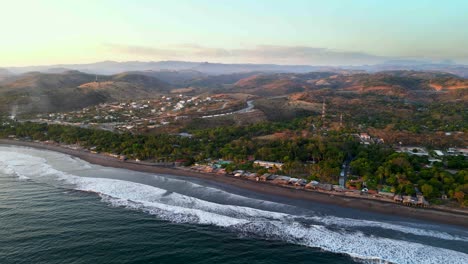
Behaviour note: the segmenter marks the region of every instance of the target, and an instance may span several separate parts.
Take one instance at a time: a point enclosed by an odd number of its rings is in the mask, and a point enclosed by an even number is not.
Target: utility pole
[[[323,98],[322,109],[322,129],[325,129],[325,123],[326,111],[326,107],[325,98]]]
[[[325,120],[326,112],[326,108],[325,99],[323,99],[322,110],[322,118],[323,122]]]

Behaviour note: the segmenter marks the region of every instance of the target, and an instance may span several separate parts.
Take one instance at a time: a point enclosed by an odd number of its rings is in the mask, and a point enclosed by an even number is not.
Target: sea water
[[[228,263],[351,263],[355,262],[378,263],[468,263],[468,230],[464,228],[360,211],[353,209],[263,195],[221,184],[193,178],[143,173],[94,165],[60,153],[19,147],[0,146],[0,263]]]

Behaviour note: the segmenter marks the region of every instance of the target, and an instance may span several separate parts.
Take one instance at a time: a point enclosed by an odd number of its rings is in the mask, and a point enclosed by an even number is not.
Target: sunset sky
[[[268,63],[324,65],[345,65],[372,64],[395,59],[413,59],[435,61],[448,59],[458,63],[468,63],[468,0],[433,1],[429,0],[398,1],[334,0],[321,1],[305,0],[266,0],[262,1],[232,0],[199,0],[155,1],[81,0],[77,1],[51,0],[36,1],[30,0],[0,0],[0,22],[2,26],[0,46],[0,66],[17,66],[68,63],[83,63],[107,60],[127,61],[172,60],[201,61],[236,63]]]

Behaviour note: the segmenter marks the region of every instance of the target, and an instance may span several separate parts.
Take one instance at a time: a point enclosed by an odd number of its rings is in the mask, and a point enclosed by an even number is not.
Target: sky
[[[229,63],[263,63],[321,65],[351,65],[374,64],[397,59],[418,60],[438,62],[444,60],[468,64],[468,0],[372,0],[229,0],[128,0],[0,0],[0,66],[17,66],[88,63],[106,60],[123,61],[149,61],[172,60],[220,62]]]

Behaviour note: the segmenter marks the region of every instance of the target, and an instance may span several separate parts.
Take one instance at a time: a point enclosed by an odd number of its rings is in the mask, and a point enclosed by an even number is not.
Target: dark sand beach
[[[224,184],[248,190],[262,194],[279,196],[288,198],[329,204],[361,210],[405,217],[459,226],[468,227],[468,212],[465,210],[459,210],[432,208],[420,208],[408,207],[388,201],[384,201],[364,198],[346,196],[339,194],[324,193],[284,187],[262,182],[255,182],[244,179],[229,176],[195,172],[186,168],[178,168],[157,166],[134,162],[124,161],[108,156],[91,153],[87,151],[71,149],[56,145],[33,142],[28,142],[13,140],[7,140],[1,139],[0,144],[7,145],[21,146],[54,151],[70,155],[94,164],[110,167],[119,168],[143,172],[178,176],[193,177],[205,180],[218,182]]]

